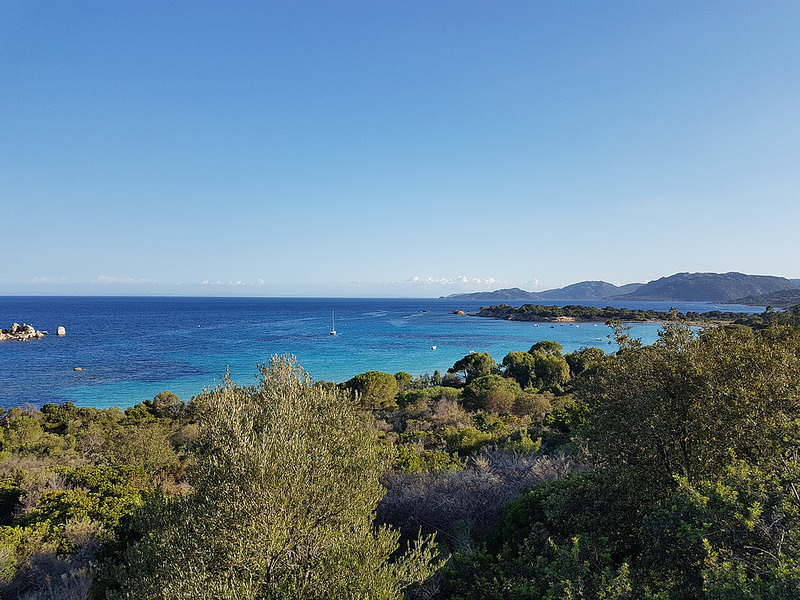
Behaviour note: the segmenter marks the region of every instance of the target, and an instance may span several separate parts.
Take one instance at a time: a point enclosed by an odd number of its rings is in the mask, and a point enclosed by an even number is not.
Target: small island
[[[42,338],[49,332],[43,331],[37,331],[32,325],[26,324],[19,325],[18,323],[13,323],[9,329],[0,330],[0,341],[10,340],[23,341],[28,341]]]

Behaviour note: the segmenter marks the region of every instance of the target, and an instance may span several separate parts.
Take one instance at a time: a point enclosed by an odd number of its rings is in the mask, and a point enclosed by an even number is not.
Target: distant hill
[[[502,289],[493,291],[455,294],[446,297],[450,299],[479,300],[491,302],[553,300],[577,301],[628,300],[705,302],[733,302],[756,305],[771,305],[777,307],[791,306],[798,303],[792,301],[792,290],[800,290],[800,280],[791,280],[781,277],[748,275],[735,272],[721,274],[713,273],[680,273],[644,284],[634,283],[618,286],[602,281],[586,281],[555,289],[538,292],[530,292],[517,288]],[[766,301],[760,297],[766,294],[780,294]]]
[[[519,288],[511,288],[492,291],[452,294],[445,298],[451,299],[499,301],[541,300],[540,296],[536,293],[525,291]]]
[[[556,300],[582,301],[603,300],[617,297],[635,291],[643,284],[635,283],[618,286],[602,281],[585,281],[560,288],[538,292],[530,292],[517,288],[503,289],[485,292],[463,293],[447,296],[448,299],[456,299],[490,301],[494,302],[503,301]]]
[[[675,301],[700,302],[717,302],[732,301],[747,297],[773,293],[785,290],[798,289],[796,284],[783,277],[747,275],[735,272],[721,274],[713,273],[680,273],[649,282],[631,293],[617,298],[626,300]]]
[[[739,304],[758,306],[772,306],[776,308],[788,308],[800,304],[800,285],[797,289],[792,289],[782,290],[766,294],[755,295],[735,300],[734,303]]]
[[[540,299],[553,300],[601,300],[608,299],[631,293],[637,289],[643,284],[635,283],[629,284],[622,286],[618,286],[602,281],[586,281],[566,286],[558,289],[538,292]]]

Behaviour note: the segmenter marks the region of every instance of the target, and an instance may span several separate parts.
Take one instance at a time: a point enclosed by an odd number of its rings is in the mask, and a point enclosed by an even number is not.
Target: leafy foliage
[[[749,318],[750,314],[716,310],[701,313],[693,312],[681,313],[674,310],[668,311],[643,310],[609,306],[604,308],[576,305],[567,305],[563,306],[526,304],[519,307],[512,307],[504,304],[495,306],[483,307],[477,316],[528,321],[551,321],[562,318],[580,321],[600,321],[617,320],[629,322],[660,321],[672,321],[689,322],[694,321],[708,322],[730,321]]]
[[[527,352],[518,351],[516,352],[510,352],[503,358],[502,365],[506,377],[513,378],[523,390],[532,385],[535,380],[535,359],[533,355]]]
[[[537,342],[526,352],[509,352],[501,370],[488,354],[471,354],[456,363],[446,377],[366,372],[342,386],[313,383],[293,361],[280,358],[260,367],[259,384],[242,388],[230,382],[185,404],[168,391],[123,411],[80,408],[70,404],[0,409],[0,594],[4,597],[85,597],[99,550],[102,564],[94,589],[95,597],[231,598],[334,597],[383,598],[603,598],[656,600],[800,598],[800,334],[790,313],[767,312],[756,322],[695,331],[670,320],[653,346],[642,346],[621,323],[613,323],[619,350],[611,355],[592,347],[564,355],[555,342]],[[454,553],[445,571],[431,580],[437,562],[431,540],[419,540],[420,528]]]
[[[484,410],[492,412],[509,412],[514,405],[515,398],[522,394],[522,388],[513,380],[497,375],[485,375],[472,380],[463,390],[463,403],[465,408],[469,410]]]
[[[579,417],[568,424],[586,446],[592,469],[533,488],[511,503],[485,547],[474,554],[456,555],[442,581],[442,598],[635,598],[668,600],[770,598],[791,598],[800,596],[800,522],[800,496],[796,482],[800,473],[800,330],[775,326],[756,331],[736,325],[695,332],[677,324],[666,324],[657,343],[644,348],[618,327],[619,352],[575,370],[578,404],[567,412]]]
[[[461,373],[465,382],[468,384],[477,378],[498,373],[499,369],[489,353],[470,353],[455,363],[447,372],[455,374]]]
[[[124,551],[122,562],[110,562],[104,570],[110,597],[125,598],[398,598],[403,588],[426,579],[432,571],[433,547],[428,539],[396,558],[398,534],[384,527],[373,528],[374,511],[383,490],[378,481],[387,463],[373,432],[362,426],[349,401],[327,388],[311,384],[304,372],[292,360],[275,359],[259,368],[261,379],[256,387],[238,387],[230,381],[205,397],[195,464],[191,473],[192,493],[171,500],[155,495],[139,516],[139,529],[144,536]]]
[[[378,371],[369,371],[353,377],[343,385],[352,392],[362,406],[370,408],[383,408],[396,407],[396,398],[400,390],[397,378],[390,374]]]

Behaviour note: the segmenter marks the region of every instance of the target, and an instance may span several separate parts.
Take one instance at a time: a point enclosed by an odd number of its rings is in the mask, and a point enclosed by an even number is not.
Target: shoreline
[[[672,323],[679,323],[691,326],[716,326],[734,323],[738,320],[752,316],[744,313],[714,310],[701,313],[697,312],[680,313],[674,309],[668,312],[664,311],[625,309],[609,307],[599,308],[589,306],[575,305],[560,306],[556,305],[537,305],[527,304],[519,307],[513,307],[506,305],[483,307],[476,313],[468,313],[468,316],[488,318],[499,320],[554,324],[608,323],[610,321],[616,321],[628,324],[645,323],[661,324]]]
[[[465,316],[478,317],[518,322],[553,324],[565,325],[570,324],[607,324],[611,321],[616,321],[628,324],[655,324],[662,325],[670,323],[675,323],[687,325],[693,327],[717,326],[734,324],[735,320],[683,320],[655,319],[638,320],[630,319],[577,319],[563,320],[543,318],[531,318],[497,317],[475,313],[470,313]]]

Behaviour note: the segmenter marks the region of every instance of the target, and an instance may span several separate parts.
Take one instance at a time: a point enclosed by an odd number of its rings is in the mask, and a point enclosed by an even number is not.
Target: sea
[[[488,302],[450,299],[320,298],[38,297],[0,296],[0,328],[8,328],[15,322],[50,332],[44,339],[26,342],[0,341],[0,407],[72,402],[78,406],[127,408],[169,389],[185,401],[219,384],[227,370],[239,385],[255,384],[258,365],[277,355],[292,355],[315,381],[343,382],[364,371],[407,372],[415,376],[445,371],[470,352],[488,352],[499,363],[509,351],[527,350],[541,340],[557,340],[567,353],[585,347],[598,347],[609,353],[617,349],[605,324],[552,324],[498,320],[469,316]],[[630,302],[618,305],[638,309],[668,310],[674,306],[679,312],[716,310],[761,313],[764,307],[689,303]],[[632,335],[648,345],[657,339],[660,324],[632,324]],[[569,302],[604,307],[613,302]],[[58,326],[66,327],[66,336],[56,336]],[[539,304],[566,304],[543,301]]]

